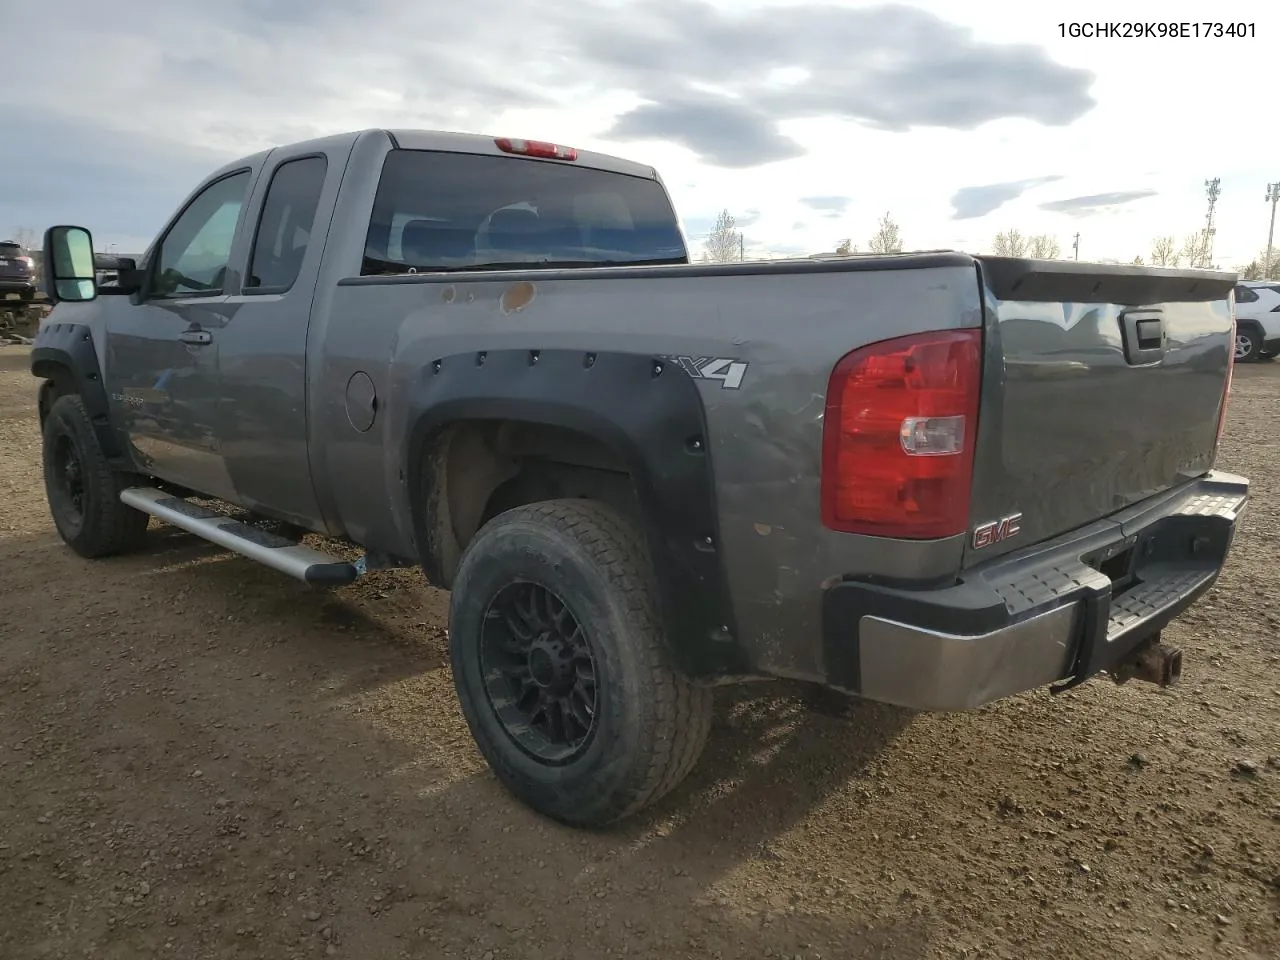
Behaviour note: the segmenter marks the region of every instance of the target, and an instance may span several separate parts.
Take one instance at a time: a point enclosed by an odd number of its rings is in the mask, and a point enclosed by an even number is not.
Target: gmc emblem
[[[975,529],[972,538],[972,545],[974,549],[981,549],[1006,540],[1018,534],[1020,530],[1021,513],[1015,513],[999,520],[986,523],[979,526]]]

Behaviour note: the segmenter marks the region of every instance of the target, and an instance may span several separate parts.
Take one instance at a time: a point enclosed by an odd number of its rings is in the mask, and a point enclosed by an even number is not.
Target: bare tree
[[[36,231],[28,227],[17,227],[13,234],[12,239],[25,249],[29,250],[34,249],[39,240]]]
[[[1266,280],[1280,278],[1280,250],[1272,249],[1270,265],[1266,264],[1266,252],[1265,248],[1249,263],[1237,270],[1242,280]]]
[[[994,241],[994,253],[998,256],[1020,258],[1026,255],[1029,243],[1028,238],[1015,228],[997,234]]]
[[[704,244],[704,259],[713,262],[728,262],[743,259],[743,234],[736,229],[736,220],[725,208],[717,218],[712,230]]]
[[[1212,266],[1211,251],[1211,238],[1207,231],[1202,229],[1192,234],[1185,239],[1181,252],[1181,258],[1186,261],[1188,267],[1206,269]]]
[[[1028,250],[1029,256],[1035,259],[1044,259],[1049,260],[1058,258],[1060,254],[1060,245],[1056,238],[1047,234],[1043,234],[1030,237],[1028,244]]]
[[[1169,267],[1177,267],[1181,260],[1181,255],[1177,248],[1176,239],[1171,234],[1153,239],[1150,255],[1151,264],[1156,266]]]
[[[1135,265],[1144,265],[1144,261],[1143,256],[1139,255],[1134,258],[1135,259],[1131,262]]]
[[[1270,251],[1270,260],[1267,259],[1268,248],[1261,250],[1257,259],[1260,264],[1260,280],[1280,279],[1280,250],[1273,247]]]
[[[857,247],[853,245],[851,238],[846,238],[841,240],[835,249],[835,253],[840,256],[850,256],[857,253]]]
[[[882,254],[899,253],[904,249],[898,225],[887,211],[880,221],[878,226],[869,243],[869,249],[871,253]]]

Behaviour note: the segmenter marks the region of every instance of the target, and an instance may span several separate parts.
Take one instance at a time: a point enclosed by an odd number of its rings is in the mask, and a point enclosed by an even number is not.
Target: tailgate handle
[[[1145,311],[1122,312],[1120,319],[1122,330],[1122,338],[1126,360],[1132,365],[1147,364],[1159,362],[1165,353],[1166,341],[1163,318],[1158,311]]]
[[[1154,320],[1138,320],[1136,324],[1137,332],[1138,348],[1142,350],[1157,349],[1163,344],[1163,323],[1158,319]]]

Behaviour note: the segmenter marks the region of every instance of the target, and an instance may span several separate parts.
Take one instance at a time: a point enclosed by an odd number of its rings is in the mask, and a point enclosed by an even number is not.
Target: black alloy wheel
[[[588,638],[566,602],[550,588],[530,581],[517,581],[502,588],[490,602],[484,617],[480,641],[481,668],[489,700],[504,730],[521,749],[544,763],[565,763],[585,750],[595,732],[598,697],[595,658]]]
[[[69,530],[78,530],[84,521],[85,497],[85,481],[83,465],[73,440],[70,436],[62,435],[57,438],[52,455],[52,465],[53,483],[50,492],[58,502],[55,507],[64,519]]]

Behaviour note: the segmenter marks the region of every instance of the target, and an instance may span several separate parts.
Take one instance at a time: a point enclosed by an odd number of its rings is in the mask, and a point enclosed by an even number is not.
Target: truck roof
[[[389,137],[395,146],[406,149],[478,154],[500,156],[512,156],[498,148],[495,136],[434,130],[371,128],[286,144],[240,157],[220,168],[216,174],[262,160],[274,149],[328,145],[356,140],[369,134],[379,134]],[[578,149],[576,161],[546,160],[541,162],[561,163],[656,180],[661,180],[654,167],[606,154]]]

